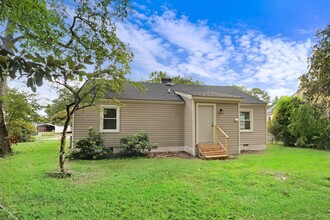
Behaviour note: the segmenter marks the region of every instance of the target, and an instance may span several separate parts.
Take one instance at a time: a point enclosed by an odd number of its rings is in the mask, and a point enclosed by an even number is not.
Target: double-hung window
[[[119,119],[120,112],[120,108],[117,106],[107,105],[103,105],[105,106],[101,106],[101,116],[100,127],[100,131],[105,132],[119,132],[119,124],[120,117]]]
[[[240,113],[240,131],[253,131],[253,111],[251,110],[241,110]]]

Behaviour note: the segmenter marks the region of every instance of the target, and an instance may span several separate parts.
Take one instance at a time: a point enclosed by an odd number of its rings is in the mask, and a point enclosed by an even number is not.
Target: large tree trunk
[[[12,152],[12,150],[10,146],[9,138],[8,137],[8,133],[4,118],[3,105],[3,98],[5,90],[5,82],[1,80],[0,83],[0,156],[3,156],[7,154]]]
[[[60,154],[59,159],[60,171],[61,173],[65,173],[64,165],[65,161],[65,152],[66,136],[67,130],[70,123],[71,117],[71,116],[68,112],[66,119],[62,133],[60,148]]]
[[[6,81],[6,77],[2,74],[1,73],[0,80],[0,156],[3,156],[7,154],[12,152],[8,135],[8,131],[5,123],[3,107],[3,98],[5,94]],[[14,34],[9,34],[5,36],[4,37],[0,36],[2,43],[1,47],[5,49],[10,52],[14,51],[13,50],[9,42],[13,43],[13,44],[17,41],[15,40],[14,42],[13,35]]]

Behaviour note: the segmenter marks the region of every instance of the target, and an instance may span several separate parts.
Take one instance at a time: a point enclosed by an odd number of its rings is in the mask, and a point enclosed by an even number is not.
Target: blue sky
[[[117,23],[117,33],[120,39],[129,45],[135,56],[131,66],[131,74],[127,76],[134,80],[146,80],[150,72],[160,70],[168,72],[171,76],[180,75],[190,75],[206,84],[213,85],[241,85],[249,88],[258,87],[268,92],[272,97],[293,94],[299,86],[298,77],[307,71],[307,58],[315,41],[314,35],[316,30],[330,24],[330,0],[213,0],[194,1],[182,0],[167,0],[149,1],[137,0],[132,3],[133,11],[125,21]],[[56,94],[48,85],[38,89],[41,97],[50,99],[55,98]]]
[[[288,37],[300,38],[304,40],[304,36],[299,35],[306,32],[313,34],[314,30],[321,26],[325,26],[327,21],[329,22],[330,16],[329,6],[330,1],[308,0],[277,0],[273,1],[267,0],[219,0],[191,1],[183,0],[181,1],[136,1],[136,3],[143,5],[151,11],[160,11],[163,5],[176,10],[181,14],[188,16],[190,21],[195,23],[199,20],[207,20],[210,26],[226,25],[233,26],[240,24],[247,27],[260,30],[269,35],[282,35]]]
[[[249,88],[258,87],[267,91],[273,99],[276,95],[292,95],[298,87],[298,77],[307,71],[307,59],[314,41],[315,31],[319,28],[324,28],[330,20],[330,1],[301,1],[279,0],[275,1],[257,0],[225,0],[213,1],[209,0],[199,1],[133,1],[134,11],[125,23],[118,23],[118,35],[125,42],[129,44],[135,56],[132,66],[132,73],[130,77],[135,80],[146,79],[150,72],[156,70],[165,70],[171,75],[191,75],[207,84],[216,85],[229,85],[236,84],[243,85]]]

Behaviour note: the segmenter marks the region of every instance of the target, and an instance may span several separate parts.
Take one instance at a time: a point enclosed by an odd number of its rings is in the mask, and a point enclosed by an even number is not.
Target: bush
[[[94,128],[90,128],[88,132],[88,137],[77,142],[75,148],[70,152],[69,157],[71,159],[76,159],[95,160],[108,158],[110,157],[112,153],[110,149],[104,145],[104,140],[102,135],[98,132],[96,132]]]
[[[329,118],[323,117],[323,113],[319,108],[308,103],[305,103],[294,109],[293,114],[290,118],[290,123],[289,130],[293,135],[297,137],[296,146],[301,147],[307,147],[319,149],[330,149],[330,123]]]
[[[133,155],[137,156],[142,154],[147,153],[151,150],[151,144],[150,144],[148,135],[144,132],[140,132],[140,133],[129,135],[123,138],[121,138],[120,143],[121,147],[125,148],[124,149],[122,153],[128,155]]]
[[[12,144],[15,144],[19,142],[30,142],[35,141],[35,138],[32,136],[35,134],[36,128],[31,123],[23,121],[12,121],[8,127],[8,131],[9,139]]]
[[[270,123],[268,129],[274,136],[276,140],[281,141],[288,146],[305,147],[325,150],[330,149],[330,120],[326,113],[323,112],[317,105],[302,101],[293,97],[283,97],[278,103],[274,113],[274,118]]]
[[[274,112],[274,117],[270,124],[268,128],[277,141],[281,141],[285,144],[283,145],[291,146],[295,146],[296,140],[297,142],[297,137],[291,133],[289,129],[290,123],[290,118],[293,114],[294,109],[298,108],[301,102],[298,98],[292,97],[284,97],[280,99]]]

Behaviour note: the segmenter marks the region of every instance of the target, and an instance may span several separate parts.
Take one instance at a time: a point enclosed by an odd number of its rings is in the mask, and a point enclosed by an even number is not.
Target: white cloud
[[[281,85],[285,84],[287,80],[288,81],[292,81],[297,80],[298,77],[307,70],[307,59],[308,51],[311,46],[310,40],[303,44],[297,43],[287,42],[279,38],[273,39],[266,38],[262,36],[256,43],[257,43],[259,47],[257,51],[250,54],[252,62],[256,62],[258,65],[255,69],[255,73],[254,77],[261,82],[270,82],[277,83]]]
[[[134,79],[146,79],[150,72],[156,70],[165,70],[171,75],[192,75],[208,84],[219,85],[230,85],[235,84],[244,85],[250,88],[258,87],[269,92],[272,97],[286,94],[290,95],[296,90],[298,77],[307,70],[307,56],[311,47],[310,39],[303,42],[297,42],[279,37],[271,37],[254,30],[241,29],[211,28],[204,19],[196,23],[191,22],[187,16],[178,16],[176,11],[165,9],[162,14],[154,13],[150,15],[146,12],[136,12],[128,23],[118,23],[118,35],[124,42],[129,43],[135,57],[132,66],[132,74]]]
[[[293,95],[296,91],[296,89],[295,88],[291,88],[277,87],[278,88],[266,89],[266,92],[270,95],[271,99],[274,99],[277,95],[278,97],[285,96],[289,96]]]
[[[171,11],[166,13],[161,16],[155,15],[151,17],[151,21],[152,29],[166,39],[171,43],[175,45],[185,49],[190,53],[198,53],[203,54],[216,51],[220,48],[220,44],[218,40],[218,33],[211,31],[205,23],[195,24],[189,22],[187,16],[182,16],[181,18],[177,19],[175,14]]]

